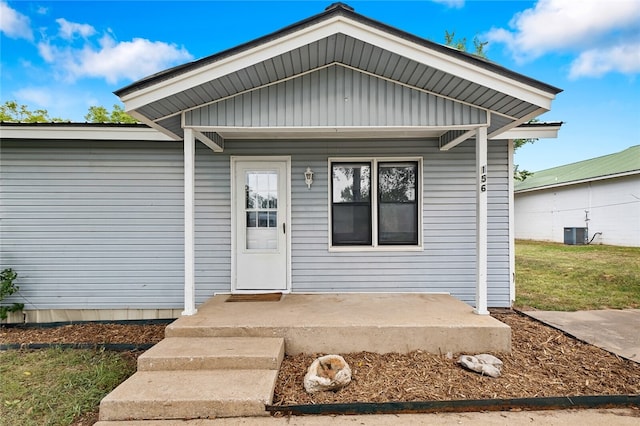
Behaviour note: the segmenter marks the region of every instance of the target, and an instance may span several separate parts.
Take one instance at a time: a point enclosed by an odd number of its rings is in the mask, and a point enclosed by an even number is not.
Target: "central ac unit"
[[[564,244],[571,245],[583,245],[587,244],[588,240],[588,228],[584,227],[564,227]]]

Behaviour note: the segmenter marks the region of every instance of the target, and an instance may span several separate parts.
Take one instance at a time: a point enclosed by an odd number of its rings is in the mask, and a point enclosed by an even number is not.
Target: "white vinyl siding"
[[[217,292],[230,292],[231,257],[230,155],[292,155],[291,187],[292,292],[448,292],[470,304],[475,302],[475,157],[473,140],[466,142],[447,152],[439,151],[437,139],[419,140],[329,141],[314,140],[228,141],[224,153],[215,153],[198,142],[196,156],[195,238],[196,250],[196,300],[199,305]],[[17,141],[2,140],[0,162],[0,198],[1,266],[15,268],[27,309],[181,308],[183,301],[183,183],[182,144],[173,142]],[[423,232],[424,250],[413,252],[329,252],[328,247],[328,162],[330,157],[422,157]],[[506,141],[489,142],[489,306],[509,306],[508,164]],[[307,166],[315,172],[311,190],[303,180]]]
[[[169,308],[178,306],[183,294],[183,190],[181,144],[170,142],[22,141],[18,142],[3,140],[0,165],[0,231],[2,242],[0,261],[3,268],[11,266],[18,274],[18,284],[27,309],[103,309],[126,308]]]

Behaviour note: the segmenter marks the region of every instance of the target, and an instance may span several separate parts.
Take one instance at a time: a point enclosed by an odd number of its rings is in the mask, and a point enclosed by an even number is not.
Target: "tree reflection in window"
[[[372,245],[374,238],[373,231],[373,212],[377,212],[377,239],[375,243],[379,245],[418,245],[419,222],[418,213],[419,186],[418,161],[382,161],[378,162],[332,162],[332,244],[337,246],[342,245]],[[373,181],[377,182],[377,196],[372,200],[372,173],[377,173]]]
[[[417,163],[413,162],[403,163],[382,163],[378,163],[378,243],[382,245],[395,245],[418,244],[418,210],[416,193],[417,171]]]
[[[371,245],[371,163],[332,163],[332,244],[337,245]]]

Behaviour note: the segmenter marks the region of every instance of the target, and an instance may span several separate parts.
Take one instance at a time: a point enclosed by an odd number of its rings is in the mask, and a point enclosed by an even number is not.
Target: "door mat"
[[[283,293],[266,293],[262,294],[233,294],[229,296],[226,300],[226,302],[271,302],[280,301]]]

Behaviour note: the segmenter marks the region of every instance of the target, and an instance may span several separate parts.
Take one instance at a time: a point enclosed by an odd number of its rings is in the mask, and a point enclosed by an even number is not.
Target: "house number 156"
[[[480,180],[481,182],[480,191],[482,192],[486,192],[487,188],[486,189],[487,175],[487,169],[486,165],[483,165],[481,168]]]

